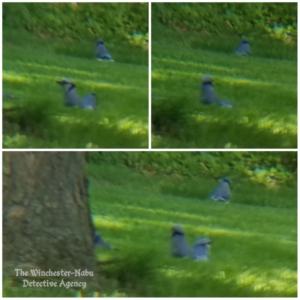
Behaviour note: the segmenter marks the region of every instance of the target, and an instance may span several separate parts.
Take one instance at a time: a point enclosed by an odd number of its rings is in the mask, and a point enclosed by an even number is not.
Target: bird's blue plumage
[[[105,46],[104,42],[102,40],[98,40],[96,44],[96,55],[97,59],[105,61],[113,61],[113,59],[111,55]]]
[[[231,193],[230,188],[230,184],[229,180],[224,178],[216,189],[210,196],[210,197],[212,200],[221,201],[225,202],[229,200],[230,198]]]
[[[250,45],[248,41],[247,40],[243,40],[239,46],[235,49],[235,53],[238,54],[246,55],[250,55],[251,53]]]

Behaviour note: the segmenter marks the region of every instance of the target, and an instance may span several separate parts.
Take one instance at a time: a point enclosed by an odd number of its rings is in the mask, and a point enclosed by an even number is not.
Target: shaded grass
[[[164,99],[152,99],[153,114],[152,121],[154,130],[152,139],[154,147],[170,148],[223,148],[230,143],[231,147],[246,148],[297,148],[297,118],[296,47],[288,45],[282,45],[276,41],[267,41],[256,39],[250,42],[252,47],[253,55],[249,57],[234,56],[233,51],[240,41],[235,37],[205,36],[194,33],[184,33],[174,32],[154,23],[153,30],[152,65],[152,89],[154,94],[161,95]],[[221,108],[216,106],[205,106],[200,103],[200,80],[203,74],[213,75],[215,88],[220,98],[231,102],[237,107],[234,109]],[[171,113],[165,117],[166,106]],[[163,124],[156,121],[161,119]]]
[[[5,29],[3,43],[3,90],[8,92],[22,99],[13,101],[4,101],[4,107],[18,106],[22,108],[14,113],[4,113],[9,123],[16,123],[20,125],[17,131],[13,126],[6,126],[4,147],[79,148],[83,148],[90,144],[95,147],[108,148],[143,148],[148,146],[148,56],[147,52],[124,43],[107,43],[107,47],[115,59],[115,63],[105,63],[97,62],[94,57],[94,41],[70,41],[36,37],[25,32]],[[94,111],[86,111],[75,108],[66,108],[63,104],[63,90],[55,81],[64,77],[72,79],[77,85],[77,91],[80,98],[93,91],[98,97],[98,108]],[[16,134],[22,135],[22,139],[17,138]],[[13,140],[13,143],[7,142]]]

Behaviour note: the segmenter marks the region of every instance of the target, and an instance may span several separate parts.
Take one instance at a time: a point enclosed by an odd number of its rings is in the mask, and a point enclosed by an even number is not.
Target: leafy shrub
[[[91,38],[112,36],[121,37],[126,37],[128,33],[139,32],[148,32],[148,3],[5,3],[3,6],[3,26],[11,28],[22,29],[44,36],[50,36],[63,38],[80,39],[84,37]]]
[[[163,175],[172,175],[180,179],[182,177],[194,180],[198,177],[207,177],[217,179],[227,176],[236,181],[244,180],[270,187],[274,187],[282,185],[295,185],[296,178],[297,156],[297,152],[120,152],[116,153],[112,152],[89,153],[90,162],[97,164],[106,163],[114,165],[123,165],[141,172]],[[181,188],[185,189],[184,194],[199,195],[198,188],[190,188],[189,184],[184,188],[181,184]],[[162,188],[168,190],[168,184]]]
[[[186,31],[190,30],[204,33],[233,34],[241,36],[245,35],[250,36],[256,35],[258,36],[262,35],[279,38],[286,41],[297,40],[297,3],[154,3],[152,6],[153,16],[153,20],[170,27],[182,31]],[[278,30],[280,27],[280,34]]]

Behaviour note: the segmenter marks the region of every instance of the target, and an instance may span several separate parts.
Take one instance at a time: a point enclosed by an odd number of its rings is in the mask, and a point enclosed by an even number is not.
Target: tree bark
[[[61,270],[74,272],[75,268],[94,272],[94,276],[88,276],[84,278],[86,282],[94,282],[96,276],[95,271],[96,262],[92,236],[92,224],[88,200],[88,195],[85,170],[86,154],[81,152],[3,152],[3,271],[15,274],[15,269],[26,265],[42,270]]]

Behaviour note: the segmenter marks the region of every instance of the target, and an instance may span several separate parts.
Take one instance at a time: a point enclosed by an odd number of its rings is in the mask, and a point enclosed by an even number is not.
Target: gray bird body
[[[249,55],[251,54],[251,51],[249,42],[247,40],[243,40],[240,45],[236,48],[235,52],[236,54]]]
[[[90,94],[86,95],[81,101],[76,91],[76,85],[68,80],[63,80],[61,81],[56,81],[63,87],[64,91],[64,104],[67,106],[71,107],[75,107],[80,106],[85,109],[95,109],[96,105],[96,95],[94,94]]]
[[[106,48],[104,43],[100,38],[97,42],[96,47],[96,55],[97,59],[107,61],[113,61],[113,59],[109,52]]]
[[[196,242],[193,249],[193,258],[194,260],[203,261],[208,261],[209,259],[209,249],[211,242],[209,239],[205,238],[198,238]]]
[[[222,179],[221,183],[219,185],[216,189],[210,196],[210,197],[212,200],[221,201],[225,202],[228,201],[231,195],[230,187],[230,183],[229,180],[226,179]]]
[[[81,107],[84,109],[94,109],[96,107],[96,103],[97,99],[95,94],[89,94],[87,95],[82,99],[81,103]]]
[[[173,226],[173,233],[171,239],[171,252],[172,256],[177,257],[187,257],[191,255],[191,249],[186,240],[182,227],[177,225],[178,226]]]
[[[217,94],[214,89],[213,85],[213,81],[212,77],[208,75],[204,75],[202,79],[201,91],[202,103],[207,104],[215,104],[218,102],[218,98]]]

